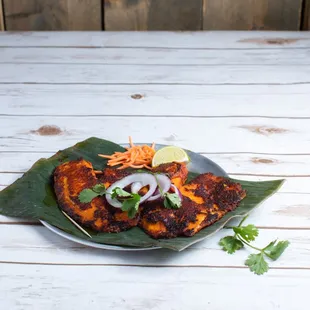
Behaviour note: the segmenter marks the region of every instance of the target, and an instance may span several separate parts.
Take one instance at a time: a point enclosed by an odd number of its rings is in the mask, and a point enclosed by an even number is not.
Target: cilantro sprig
[[[138,211],[138,210],[141,198],[142,197],[138,194],[134,193],[130,193],[118,187],[117,187],[115,188],[114,188],[111,194],[112,199],[113,198],[118,198],[118,200],[122,202],[122,211],[124,211],[128,212],[128,217],[133,219]]]
[[[105,194],[106,194],[106,187],[103,185],[105,184],[97,184],[91,188],[88,188],[81,191],[78,198],[79,198],[80,202],[84,203],[88,203],[92,201],[95,197],[102,196]]]
[[[106,195],[111,195],[112,200],[113,199],[117,198],[122,204],[121,210],[128,212],[128,218],[134,218],[138,210],[141,199],[140,195],[136,193],[131,193],[126,191],[119,187],[114,188],[112,192],[110,193],[107,192],[104,184],[98,184],[90,188],[82,190],[78,197],[81,203],[89,203],[96,197]],[[164,199],[164,207],[170,209],[179,209],[181,206],[181,200],[179,196],[175,193],[170,193],[168,192],[164,193],[157,179],[156,175],[154,175],[157,182],[158,188],[161,194]]]
[[[118,198],[118,200],[122,202],[122,207],[121,209],[128,212],[128,217],[131,218],[135,217],[136,213],[137,213],[141,197],[137,194],[133,194],[125,191],[119,187],[115,187],[117,188],[114,188],[111,194],[112,199],[113,198]],[[88,188],[81,191],[78,198],[79,198],[80,202],[85,203],[89,203],[96,197],[106,195],[108,194],[104,185],[105,184],[98,184],[90,188]]]
[[[270,267],[265,259],[266,257],[274,261],[278,259],[289,245],[289,241],[279,241],[275,240],[269,243],[266,247],[262,248],[255,247],[250,243],[255,240],[259,233],[258,229],[254,225],[250,224],[243,226],[244,221],[246,220],[247,216],[241,220],[240,225],[232,227],[235,234],[232,236],[227,236],[220,239],[219,244],[223,250],[230,254],[234,253],[238,250],[242,249],[245,245],[250,247],[258,252],[258,254],[250,254],[244,264],[249,267],[250,271],[251,271],[258,275],[261,275],[267,272]]]
[[[181,206],[181,202],[180,198],[177,194],[173,193],[169,193],[167,192],[165,193],[164,194],[164,207],[168,209],[179,209]]]
[[[182,205],[180,197],[175,193],[171,193],[167,192],[163,193],[163,191],[160,185],[156,176],[156,174],[154,174],[154,176],[156,180],[159,191],[161,195],[164,199],[164,207],[168,209],[179,209],[181,206]]]

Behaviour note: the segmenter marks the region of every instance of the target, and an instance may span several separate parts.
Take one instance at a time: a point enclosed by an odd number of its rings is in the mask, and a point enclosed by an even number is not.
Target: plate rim
[[[95,248],[108,250],[121,251],[145,251],[163,249],[163,248],[158,246],[148,247],[130,247],[118,245],[114,245],[89,241],[72,235],[50,224],[43,220],[39,220],[42,224],[46,228],[56,234],[66,239],[79,244],[90,247]],[[220,166],[212,160],[196,152],[187,149],[183,149],[187,152],[193,153],[201,156],[205,158],[220,170],[224,177],[228,177],[227,172]],[[119,145],[123,147],[129,146],[129,143],[120,143]],[[155,145],[161,147],[170,146],[168,145],[159,143]],[[137,141],[136,145],[152,145],[149,143],[138,143]]]
[[[112,245],[101,243],[92,242],[87,240],[81,239],[78,237],[72,235],[54,226],[42,220],[39,220],[46,228],[58,235],[64,238],[74,242],[77,243],[90,247],[101,249],[120,251],[144,251],[148,250],[163,249],[160,247],[128,247],[122,246]]]

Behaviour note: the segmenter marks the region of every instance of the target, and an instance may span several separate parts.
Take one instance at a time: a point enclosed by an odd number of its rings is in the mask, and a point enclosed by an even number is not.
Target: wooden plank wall
[[[310,30],[310,0],[0,0],[0,30],[19,31],[58,30],[183,30]]]
[[[201,30],[202,20],[202,4],[201,0],[120,0],[104,0],[104,10],[105,16],[104,18],[106,30]]]
[[[104,0],[105,30],[197,30],[201,29],[206,30],[300,30],[301,26],[303,0],[199,0]]]
[[[304,2],[304,6],[302,10],[303,14],[302,23],[302,30],[310,30],[310,0],[305,0]]]
[[[101,0],[3,0],[6,29],[11,31],[20,30],[28,31],[41,30],[102,30],[102,23],[101,19],[102,15],[101,4]]]
[[[302,0],[239,0],[235,1],[227,0],[203,0],[203,29],[208,30],[228,30],[232,29],[239,30],[299,30],[300,25]]]

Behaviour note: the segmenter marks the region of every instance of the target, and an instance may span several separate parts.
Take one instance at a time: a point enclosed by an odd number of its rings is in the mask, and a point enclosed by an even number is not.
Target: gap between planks
[[[0,116],[7,117],[36,117],[49,116],[57,118],[75,117],[80,118],[90,118],[94,117],[95,118],[99,117],[112,118],[116,118],[120,117],[129,118],[133,117],[142,118],[146,118],[150,117],[157,118],[181,118],[192,119],[190,118],[199,119],[211,119],[232,118],[252,118],[275,119],[310,119],[310,116],[295,116],[291,117],[287,116],[274,116],[252,115],[222,115],[224,116],[216,115],[209,116],[189,115],[150,115],[152,114],[144,115],[140,114],[136,115],[134,114],[130,115],[126,114],[88,114],[80,115],[76,114],[76,115],[72,114],[62,115],[48,114],[28,114],[27,115],[21,114],[0,114]]]
[[[54,82],[7,82],[3,81],[5,82],[0,82],[0,85],[111,85],[120,86],[124,85],[131,86],[138,85],[136,86],[143,85],[153,85],[182,86],[192,86],[190,85],[197,86],[257,86],[255,85],[261,86],[265,86],[300,85],[306,85],[310,84],[310,81],[300,82],[295,82],[273,83],[184,83],[168,82],[164,83],[156,82],[153,83],[149,82],[143,82],[145,83],[138,82],[126,83],[122,82],[118,83],[112,82],[111,83],[107,82],[92,82],[88,83],[84,82],[58,82],[60,83]]]
[[[305,50],[310,49],[310,47],[287,47],[283,48],[283,46],[279,47],[274,47],[266,49],[267,48],[252,47],[254,48],[246,48],[242,47],[238,48],[231,48],[221,47],[217,48],[191,47],[171,47],[145,46],[141,47],[137,46],[128,46],[124,47],[118,46],[54,46],[56,45],[50,46],[38,46],[34,45],[30,46],[18,46],[4,45],[0,45],[0,50],[1,48],[24,49],[32,48],[45,49],[124,49],[122,50],[131,49],[139,49],[143,50],[147,49],[160,50],[197,50],[208,51],[206,50],[215,51],[222,50],[226,51],[233,50],[246,50],[244,51],[252,50],[256,51],[265,50],[263,51],[270,50]]]
[[[226,266],[206,265],[158,265],[152,264],[148,265],[136,264],[132,264],[128,265],[124,264],[86,264],[78,263],[80,264],[64,263],[50,263],[28,262],[20,262],[4,261],[0,261],[0,264],[24,265],[32,265],[55,266],[60,266],[89,267],[129,267],[133,268],[137,267],[148,268],[198,268],[229,269],[248,269],[248,266]],[[310,270],[310,267],[275,267],[269,266],[269,269],[278,270]]]
[[[148,66],[153,67],[151,66],[161,67],[159,66],[166,67],[166,66],[173,67],[225,67],[236,66],[236,63],[231,64],[227,63],[219,64],[205,64],[201,63],[195,64],[184,63],[180,64],[167,64],[153,63],[155,64],[150,63],[144,64],[122,63],[118,64],[119,63],[107,63],[81,62],[77,63],[67,62],[24,62],[18,61],[10,62],[6,61],[4,62],[0,61],[0,64],[13,65],[25,65],[29,64],[36,65],[70,65],[77,66],[81,65],[86,66],[84,65],[91,66],[113,66],[117,65],[122,66]],[[284,64],[271,63],[267,64],[245,63],[247,64],[238,64],[238,66],[243,67],[249,66],[258,67],[269,66],[280,67]],[[299,64],[294,63],[290,64],[286,64],[286,66],[305,66],[305,64]]]

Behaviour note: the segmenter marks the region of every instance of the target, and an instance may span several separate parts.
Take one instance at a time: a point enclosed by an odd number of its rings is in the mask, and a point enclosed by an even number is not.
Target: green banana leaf
[[[148,247],[157,246],[174,250],[180,251],[199,241],[204,239],[213,234],[223,227],[230,219],[237,217],[243,217],[248,214],[264,200],[277,191],[282,184],[284,180],[278,180],[262,182],[254,182],[237,180],[247,192],[247,196],[234,211],[227,214],[221,219],[213,225],[202,230],[192,237],[181,237],[170,239],[155,240],[142,231],[140,228],[136,227],[120,233],[97,233],[93,231],[87,230],[92,237],[91,239],[84,234],[73,224],[66,218],[58,207],[56,198],[53,190],[52,177],[55,167],[64,162],[76,159],[83,158],[91,162],[96,170],[103,169],[106,165],[107,161],[97,156],[98,153],[112,154],[116,151],[124,151],[124,148],[119,145],[106,140],[95,138],[90,138],[64,150],[58,152],[53,156],[47,159],[41,159],[34,164],[29,171],[24,174],[21,178],[0,192],[0,214],[10,216],[43,220],[52,225],[68,233],[83,239],[93,242],[114,245],[119,245],[131,247]],[[196,174],[190,173],[188,178],[193,178]]]

